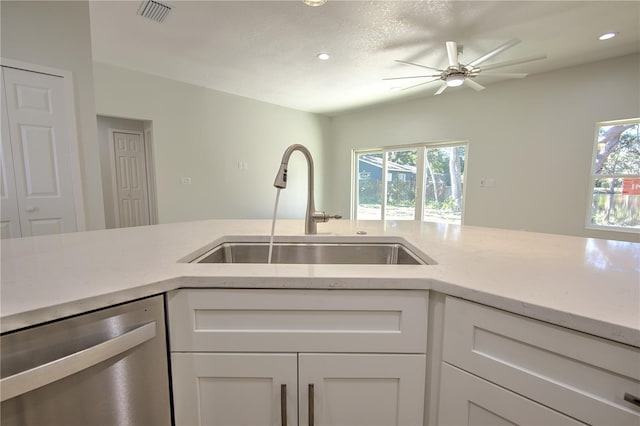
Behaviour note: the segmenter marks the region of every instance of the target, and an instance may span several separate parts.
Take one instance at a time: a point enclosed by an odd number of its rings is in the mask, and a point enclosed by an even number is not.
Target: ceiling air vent
[[[142,4],[139,10],[138,14],[143,17],[160,23],[164,21],[173,7],[168,4],[153,0],[145,0]]]

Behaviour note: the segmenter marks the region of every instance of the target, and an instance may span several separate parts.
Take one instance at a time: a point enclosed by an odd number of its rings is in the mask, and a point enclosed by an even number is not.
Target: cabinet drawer
[[[441,388],[439,403],[438,420],[438,426],[492,425],[497,426],[532,425],[568,425],[579,426],[584,424],[556,411],[493,384],[445,363],[442,363]]]
[[[625,393],[640,396],[640,350],[636,348],[473,303],[447,296],[445,315],[445,327],[443,349],[443,359],[447,362],[587,423],[597,425],[640,425],[640,408],[624,400]]]
[[[426,343],[428,293],[424,291],[314,290],[194,290],[170,291],[168,299],[168,308],[171,350],[176,351],[313,352],[364,352],[425,353]]]

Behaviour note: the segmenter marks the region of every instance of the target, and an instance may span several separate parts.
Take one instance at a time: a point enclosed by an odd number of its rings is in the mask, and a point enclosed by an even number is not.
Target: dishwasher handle
[[[152,321],[125,333],[119,336],[77,352],[5,378],[0,379],[0,402],[10,399],[46,385],[91,367],[154,338],[157,332],[156,321]]]

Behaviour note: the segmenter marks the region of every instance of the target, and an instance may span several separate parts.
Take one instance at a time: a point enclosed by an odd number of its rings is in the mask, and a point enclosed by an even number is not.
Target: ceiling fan
[[[519,39],[512,39],[467,64],[463,64],[459,62],[458,57],[462,52],[462,46],[453,41],[446,41],[446,47],[449,65],[444,69],[440,69],[411,62],[396,60],[396,62],[419,67],[435,71],[437,71],[437,74],[386,78],[382,80],[395,80],[425,78],[433,78],[430,80],[414,85],[402,88],[402,90],[405,90],[437,81],[442,79],[443,83],[434,95],[438,95],[444,92],[447,87],[455,87],[463,85],[468,86],[478,91],[485,88],[474,80],[480,73],[497,77],[508,78],[523,78],[528,75],[525,73],[491,73],[487,71],[538,60],[545,59],[547,55],[541,55],[533,56],[492,64],[482,67],[479,66],[486,61],[521,42]]]

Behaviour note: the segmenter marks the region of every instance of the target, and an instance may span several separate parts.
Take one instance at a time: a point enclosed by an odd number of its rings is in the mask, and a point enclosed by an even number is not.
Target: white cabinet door
[[[299,374],[300,426],[307,426],[311,424],[317,426],[392,426],[397,425],[414,426],[423,424],[426,357],[421,355],[375,354],[305,354],[299,354]],[[313,420],[309,421],[311,412]]]
[[[280,426],[284,424],[291,426],[297,426],[297,354],[187,353],[171,353],[176,426],[194,425],[223,426]],[[286,403],[286,422],[283,422],[282,408]]]
[[[441,374],[441,387],[438,420],[438,424],[444,426],[448,425],[457,426],[497,426],[530,425],[585,425],[580,422],[507,390],[443,362]]]
[[[443,360],[489,381],[591,425],[608,426],[640,426],[640,409],[624,399],[625,394],[640,395],[640,350],[636,348],[474,303],[448,296],[446,301],[443,346]]]
[[[22,236],[28,236],[77,231],[72,176],[72,164],[70,145],[70,130],[68,126],[63,78],[44,74],[3,67],[4,90],[8,122],[8,129],[3,128],[3,143],[5,138],[10,139]],[[8,153],[3,150],[3,156]]]

